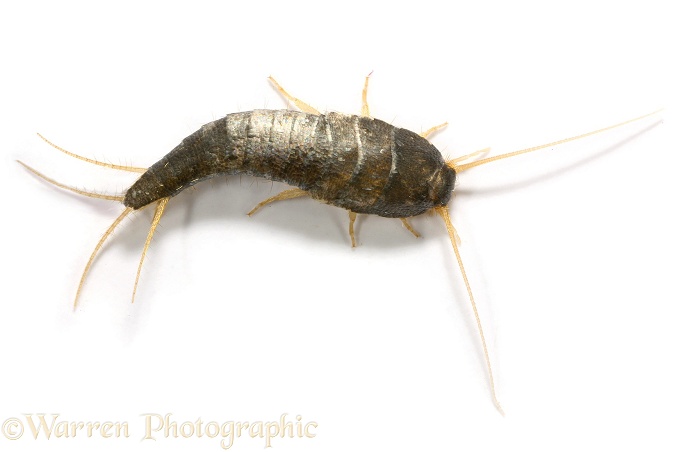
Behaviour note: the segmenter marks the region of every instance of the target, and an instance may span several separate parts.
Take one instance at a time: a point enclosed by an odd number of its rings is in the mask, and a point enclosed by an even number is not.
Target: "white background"
[[[674,23],[663,2],[472,2],[381,4],[342,2],[191,2],[191,6],[118,1],[107,8],[84,2],[23,2],[0,12],[3,215],[2,238],[0,421],[30,413],[58,413],[64,421],[128,421],[131,438],[31,439],[28,429],[16,442],[0,437],[1,450],[220,450],[217,438],[143,440],[143,413],[174,413],[175,421],[275,421],[283,412],[319,423],[314,439],[274,439],[273,450],[465,450],[678,450],[678,253],[676,207],[677,135]],[[369,97],[374,116],[418,132],[446,120],[451,124],[432,140],[446,156],[457,156],[491,145],[495,154],[540,144],[610,125],[665,106],[656,117],[585,140],[461,173],[451,210],[462,241],[462,251],[485,325],[505,417],[494,410],[475,325],[442,221],[426,214],[411,221],[424,237],[415,240],[397,220],[360,216],[357,225],[359,248],[350,249],[346,212],[306,199],[277,203],[249,219],[244,212],[284,187],[248,177],[216,178],[171,199],[145,264],[135,304],[129,304],[134,276],[152,212],[148,210],[127,219],[95,262],[76,313],[70,309],[81,272],[94,245],[123,206],[71,195],[38,180],[13,161],[19,158],[61,181],[84,189],[122,193],[136,177],[74,160],[43,144],[36,131],[73,152],[115,163],[149,166],[203,124],[233,111],[287,106],[265,79],[272,74],[293,94],[322,110],[358,113],[363,76],[374,70]],[[263,439],[237,438],[234,450],[263,450]]]

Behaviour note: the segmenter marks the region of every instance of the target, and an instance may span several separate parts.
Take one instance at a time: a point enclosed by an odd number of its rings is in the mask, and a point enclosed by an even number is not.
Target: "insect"
[[[257,110],[230,114],[203,126],[148,169],[110,164],[80,156],[57,146],[41,136],[48,144],[73,157],[94,164],[114,169],[142,173],[138,180],[122,195],[106,195],[85,191],[59,183],[21,162],[32,173],[59,187],[85,196],[121,202],[126,207],[105,232],[92,253],[85,267],[75,296],[74,307],[77,303],[89,270],[103,244],[125,217],[133,212],[155,204],[155,211],[138,266],[132,296],[134,300],[144,260],[155,231],[170,199],[185,189],[203,180],[219,175],[245,174],[285,182],[293,187],[263,201],[250,211],[249,216],[268,203],[305,196],[348,210],[351,245],[356,246],[354,227],[357,214],[373,214],[389,218],[398,218],[413,235],[419,236],[407,219],[432,210],[441,217],[446,227],[474,315],[485,359],[493,401],[498,410],[503,412],[496,395],[491,364],[480,318],[458,247],[458,238],[449,215],[448,207],[458,174],[474,167],[572,141],[606,131],[652,115],[656,112],[588,133],[550,143],[496,156],[478,159],[487,149],[446,161],[441,154],[426,138],[443,127],[445,123],[418,134],[371,117],[367,99],[369,75],[363,84],[361,115],[324,114],[291,95],[273,79],[269,78],[274,87],[300,110]]]

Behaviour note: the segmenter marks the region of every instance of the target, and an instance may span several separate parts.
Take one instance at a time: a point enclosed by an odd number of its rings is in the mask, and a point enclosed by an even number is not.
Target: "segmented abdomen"
[[[256,110],[249,112],[235,113],[205,125],[150,168],[126,193],[125,205],[138,208],[164,197],[172,196],[203,179],[219,174],[246,174],[284,182],[309,192],[312,197],[359,213],[369,213],[393,217],[413,216],[448,201],[455,174],[445,164],[439,152],[424,139],[411,132],[371,118],[338,114],[316,115],[286,110]],[[447,185],[441,194],[446,199],[431,199],[432,186],[442,181]],[[436,193],[442,187],[434,187]]]

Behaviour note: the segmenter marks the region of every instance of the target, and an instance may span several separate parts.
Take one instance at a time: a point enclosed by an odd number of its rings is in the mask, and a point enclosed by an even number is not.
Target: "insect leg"
[[[29,166],[22,162],[17,160],[17,162],[23,166],[35,175],[52,184],[60,188],[85,196],[95,198],[122,202],[124,200],[124,196],[120,195],[108,195],[85,191],[72,187],[62,184],[46,176]]]
[[[144,173],[148,169],[144,168],[121,165],[117,165],[109,163],[101,162],[94,159],[90,159],[71,152],[64,149],[51,142],[39,133],[37,135],[44,141],[51,146],[60,151],[70,156],[86,162],[105,167],[120,170],[132,172]]]
[[[494,404],[500,413],[504,416],[504,412],[497,398],[495,388],[491,364],[481,322],[477,307],[473,296],[470,284],[467,277],[458,247],[457,234],[452,224],[447,207],[435,208],[436,212],[441,216],[445,223],[456,258],[459,267],[468,293],[469,298],[476,322],[488,371],[491,392]]]
[[[268,79],[274,86],[287,100],[291,102],[301,110],[301,111],[312,114],[318,115],[322,114],[318,110],[312,107],[299,99],[292,96],[271,76],[269,76]]]
[[[86,265],[81,277],[80,283],[79,283],[74,302],[73,308],[76,309],[78,304],[78,300],[87,275],[96,256],[106,240],[120,223],[134,208],[127,207],[109,227],[104,234],[95,247]]]
[[[365,77],[364,86],[362,92],[362,101],[361,116],[370,117],[370,112],[369,105],[367,99],[369,80],[372,74],[372,72]],[[419,135],[426,139],[428,136],[441,129],[448,125],[447,121],[443,123],[430,128],[424,132]]]
[[[361,116],[368,117],[370,117],[369,106],[367,100],[367,95],[368,89],[369,79],[372,74],[372,72],[366,76],[365,79],[364,86],[362,92],[362,101]]]
[[[424,132],[420,133],[420,137],[421,136],[426,139],[432,134],[444,128],[448,125],[448,122],[444,122],[444,123],[434,126],[430,128]]]
[[[144,259],[151,242],[152,238],[161,218],[164,211],[166,205],[170,198],[168,197],[166,198],[162,198],[158,201],[154,215],[148,235],[143,249],[136,276],[132,297],[132,302],[133,304],[136,293],[137,288]]]
[[[356,243],[354,229],[354,225],[356,218],[357,214],[355,212],[349,211],[349,233],[351,238],[352,246],[352,247],[356,247]]]
[[[261,208],[266,205],[273,202],[281,200],[292,199],[308,195],[308,192],[305,191],[298,188],[290,188],[292,189],[285,190],[277,195],[271,197],[261,202],[254,207],[247,215],[250,216],[256,212]]]
[[[411,232],[414,236],[418,238],[422,236],[410,225],[406,218],[401,218],[403,225],[407,230]]]

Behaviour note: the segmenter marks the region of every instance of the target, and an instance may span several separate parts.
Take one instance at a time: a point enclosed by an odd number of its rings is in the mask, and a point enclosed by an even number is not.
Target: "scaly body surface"
[[[450,199],[455,180],[455,170],[447,166],[439,151],[424,138],[408,130],[395,127],[383,121],[367,117],[334,113],[319,115],[288,110],[256,110],[248,112],[235,113],[205,125],[182,141],[177,147],[148,169],[126,193],[124,202],[126,206],[138,209],[160,199],[174,196],[184,189],[204,179],[218,175],[246,174],[284,182],[307,192],[313,198],[354,212],[401,218],[415,216],[436,207],[445,206]]]

